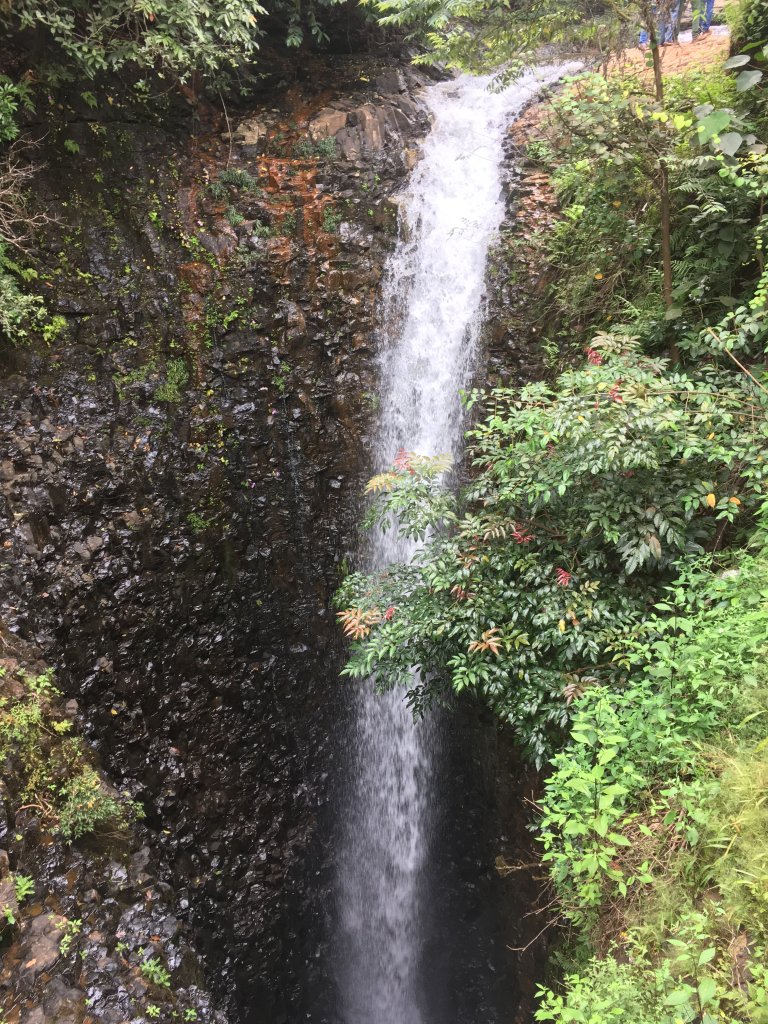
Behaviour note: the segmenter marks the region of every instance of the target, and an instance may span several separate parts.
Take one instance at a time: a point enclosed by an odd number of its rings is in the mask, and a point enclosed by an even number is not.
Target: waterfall
[[[389,465],[400,448],[425,454],[459,453],[462,421],[459,392],[469,381],[481,320],[487,252],[504,214],[501,180],[505,127],[544,82],[559,78],[563,69],[549,69],[543,74],[531,74],[502,92],[490,92],[487,79],[463,77],[428,88],[425,98],[433,116],[433,127],[402,203],[404,231],[387,267],[381,304],[381,410],[374,451],[377,472]],[[415,724],[398,691],[377,697],[369,684],[359,688],[347,768],[349,775],[337,876],[337,976],[342,1024],[439,1024],[430,1008],[430,994],[420,989],[425,917],[439,895],[439,867],[431,865],[433,826],[440,788],[438,782],[439,726],[428,719]],[[390,532],[371,536],[367,555],[371,570],[409,557],[413,548]]]

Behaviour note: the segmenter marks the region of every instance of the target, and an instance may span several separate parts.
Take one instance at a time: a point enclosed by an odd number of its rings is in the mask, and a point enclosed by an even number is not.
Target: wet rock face
[[[88,1018],[113,1024],[154,1014],[157,1019],[198,1021],[202,1024],[225,1024],[225,1017],[214,1010],[205,990],[201,963],[190,944],[190,930],[175,916],[175,892],[160,878],[157,861],[145,841],[148,834],[139,826],[104,827],[98,834],[71,843],[62,838],[46,800],[22,795],[28,779],[22,752],[6,758],[0,788],[3,829],[0,863],[0,890],[2,958],[0,962],[0,1009],[11,1024],[82,1024]],[[39,651],[13,637],[0,622],[0,699],[5,713],[29,700],[28,680],[37,678],[47,668],[39,659]],[[74,718],[75,704],[50,695],[44,703],[51,722]],[[162,969],[157,973],[146,967],[147,962]],[[19,880],[24,880],[24,890],[16,890]]]
[[[491,249],[488,271],[488,303],[484,334],[487,357],[486,380],[494,386],[518,386],[550,375],[557,362],[558,346],[551,338],[551,315],[546,298],[547,287],[556,279],[557,270],[542,264],[540,249],[531,240],[536,233],[549,230],[557,218],[557,200],[549,179],[526,154],[526,144],[541,137],[540,124],[546,108],[544,100],[536,100],[510,127],[505,144],[506,181],[505,186],[506,212],[498,243]]]
[[[428,122],[418,103],[418,79],[396,67],[350,60],[331,68],[316,64],[311,87],[295,82],[255,109],[229,117],[200,104],[196,132],[115,120],[100,137],[75,117],[56,129],[81,145],[78,157],[53,157],[41,184],[61,222],[50,231],[41,285],[68,326],[47,350],[10,353],[0,386],[3,614],[16,634],[35,643],[60,667],[59,684],[78,702],[85,727],[114,782],[144,804],[150,843],[159,854],[156,887],[172,882],[177,915],[191,923],[220,1002],[249,1023],[324,1019],[321,829],[333,756],[329,736],[340,710],[339,649],[328,600],[353,541],[360,484],[367,470],[366,427],[376,407],[372,336],[376,286],[396,229],[396,207],[387,200],[406,174]],[[118,896],[94,886],[102,905]],[[114,1019],[92,1006],[92,1019]]]

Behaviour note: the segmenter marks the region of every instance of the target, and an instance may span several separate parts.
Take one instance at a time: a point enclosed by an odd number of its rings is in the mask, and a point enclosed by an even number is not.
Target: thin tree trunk
[[[662,282],[662,292],[665,310],[669,311],[673,306],[672,291],[673,284],[671,246],[671,211],[668,168],[665,160],[662,157],[659,161],[660,223],[661,230]],[[670,340],[669,347],[669,357],[674,362],[679,362],[679,353],[675,340]]]
[[[671,209],[668,168],[665,159],[659,158],[659,191],[662,269],[662,294],[665,311],[669,311],[673,306],[672,293],[673,284],[671,246]],[[662,104],[664,100],[664,87],[659,42],[653,9],[650,3],[643,3],[642,12],[649,38],[653,68],[655,96],[658,103]],[[674,362],[679,362],[679,353],[675,340],[669,342],[669,357]]]
[[[659,42],[655,23],[652,15],[648,22],[648,31],[653,65],[654,83],[656,100],[660,103],[663,103],[664,97],[664,89]]]

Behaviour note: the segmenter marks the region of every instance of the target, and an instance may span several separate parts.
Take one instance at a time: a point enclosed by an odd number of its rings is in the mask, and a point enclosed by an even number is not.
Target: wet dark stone
[[[32,814],[15,822],[38,851],[35,870],[84,923],[90,1016],[100,1021],[133,1019],[130,1002],[147,994],[141,978],[128,978],[115,944],[153,935],[184,986],[203,982],[184,949],[193,935],[219,1006],[248,1023],[328,1019],[332,1002],[324,926],[328,884],[327,817],[337,749],[332,738],[344,703],[337,676],[342,654],[329,603],[341,562],[355,546],[358,495],[368,469],[364,438],[370,410],[363,396],[376,386],[372,347],[359,342],[373,331],[375,284],[393,240],[393,224],[377,219],[354,255],[342,250],[338,232],[324,231],[318,195],[349,204],[348,225],[395,188],[407,171],[404,151],[429,124],[421,112],[406,138],[380,108],[374,85],[360,85],[360,60],[353,69],[321,68],[296,109],[270,116],[275,126],[313,116],[313,93],[333,87],[351,108],[363,111],[353,162],[338,158],[279,180],[280,163],[262,182],[274,232],[283,224],[283,202],[299,212],[294,235],[250,238],[246,256],[205,184],[230,162],[259,175],[251,148],[230,150],[221,113],[206,109],[194,139],[176,121],[166,126],[139,121],[112,129],[107,147],[83,134],[79,176],[63,175],[56,157],[39,179],[40,193],[59,215],[42,269],[56,284],[56,304],[69,329],[46,353],[14,353],[14,372],[0,374],[1,557],[5,560],[2,617],[16,635],[40,645],[113,783],[140,801],[147,817],[122,859],[103,859],[87,869],[74,851],[45,847]],[[72,974],[50,995],[53,1016],[68,1020]],[[181,364],[186,380],[169,394],[168,382]],[[247,200],[234,190],[229,199],[250,213]],[[419,78],[397,71],[412,90]]]

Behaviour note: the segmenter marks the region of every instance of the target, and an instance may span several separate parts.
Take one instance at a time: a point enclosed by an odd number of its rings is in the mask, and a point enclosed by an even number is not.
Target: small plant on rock
[[[234,206],[230,205],[226,212],[226,217],[232,227],[236,227],[245,222],[245,218]]]
[[[29,896],[33,894],[35,890],[35,883],[32,877],[19,874],[14,874],[13,879],[14,890],[17,902],[21,903]]]
[[[143,976],[152,983],[160,987],[169,988],[171,979],[169,971],[162,965],[158,957],[153,957],[143,961],[140,965],[140,970]]]
[[[155,398],[159,401],[174,403],[180,402],[182,397],[182,390],[189,381],[189,376],[184,359],[179,358],[168,360],[166,368],[166,381],[155,390]]]
[[[328,233],[336,233],[343,218],[341,212],[333,210],[330,206],[326,206],[323,211],[323,217],[322,226],[324,231]]]

